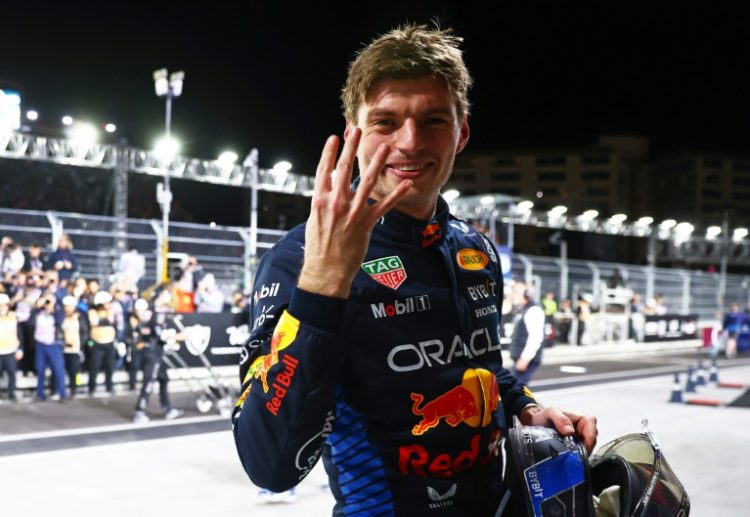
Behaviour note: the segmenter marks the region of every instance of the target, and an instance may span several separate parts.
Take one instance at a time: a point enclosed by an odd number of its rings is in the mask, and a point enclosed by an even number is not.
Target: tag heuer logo
[[[404,282],[407,277],[403,264],[398,256],[392,256],[366,262],[362,264],[362,269],[375,281],[385,286],[395,290]]]

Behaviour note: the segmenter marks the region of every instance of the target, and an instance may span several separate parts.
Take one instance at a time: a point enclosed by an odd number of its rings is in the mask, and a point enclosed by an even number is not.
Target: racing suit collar
[[[393,208],[386,215],[382,217],[377,227],[396,240],[404,242],[413,242],[421,248],[437,246],[444,240],[447,229],[449,217],[449,206],[442,196],[438,196],[435,212],[428,221],[420,220],[399,212]],[[356,177],[350,186],[353,192],[359,187],[360,177]],[[368,199],[369,205],[376,202],[372,199]]]
[[[404,240],[415,243],[419,248],[427,248],[437,246],[444,240],[448,224],[449,210],[448,206],[442,197],[438,197],[436,210],[432,217],[427,221],[416,219],[395,210],[389,211],[382,219],[380,223],[381,228],[387,233],[398,240]]]

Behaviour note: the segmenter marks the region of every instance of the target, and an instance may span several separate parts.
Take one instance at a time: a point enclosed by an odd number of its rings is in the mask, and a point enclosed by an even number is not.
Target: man
[[[513,304],[517,307],[518,311],[514,320],[514,330],[511,338],[510,351],[511,358],[514,362],[513,373],[523,384],[528,386],[534,373],[541,364],[545,325],[545,314],[542,308],[535,304],[533,298],[533,291],[531,287],[522,282],[517,282],[512,289]]]
[[[70,280],[78,270],[78,264],[75,255],[72,251],[73,247],[71,238],[67,234],[63,234],[59,237],[57,248],[48,257],[48,269],[58,273],[60,281],[66,280]]]
[[[455,155],[465,147],[469,137],[467,91],[471,82],[458,47],[460,40],[449,32],[410,25],[382,36],[360,52],[351,66],[343,93],[346,122],[345,143],[338,162],[339,139],[328,138],[318,168],[308,223],[289,232],[260,262],[252,302],[253,329],[241,363],[242,393],[233,416],[235,440],[243,466],[255,484],[276,492],[287,490],[307,475],[322,454],[336,501],[335,515],[426,515],[438,507],[443,515],[494,515],[502,496],[497,444],[516,414],[528,425],[553,425],[565,435],[579,434],[591,450],[596,438],[595,419],[539,406],[532,393],[502,367],[498,330],[502,274],[493,244],[466,224],[450,216],[439,191],[451,174]],[[355,157],[359,166],[360,182],[350,189]]]
[[[0,292],[0,378],[2,375],[3,371],[7,372],[8,378],[8,399],[14,402],[17,400],[15,395],[17,362],[23,358],[23,352],[21,336],[21,331],[15,313],[10,310],[10,299],[7,294]]]
[[[745,317],[744,313],[740,309],[739,303],[732,303],[729,310],[725,315],[722,324],[722,330],[724,331],[725,347],[725,354],[727,358],[732,358],[736,356],[737,344],[737,339],[742,327]]]

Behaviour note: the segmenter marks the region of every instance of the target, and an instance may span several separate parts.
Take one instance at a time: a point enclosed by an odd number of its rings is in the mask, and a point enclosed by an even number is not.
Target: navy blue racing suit
[[[233,413],[234,436],[240,459],[252,482],[261,487],[280,492],[298,484],[322,456],[336,501],[333,515],[493,515],[502,494],[498,444],[512,418],[534,401],[533,394],[503,367],[500,349],[500,310],[502,295],[502,273],[495,249],[485,237],[449,214],[447,205],[440,197],[435,217],[427,224],[392,210],[375,226],[366,257],[354,280],[348,300],[309,293],[296,287],[304,251],[304,225],[293,229],[263,257],[256,277],[252,305],[252,332],[241,359],[242,394]]]

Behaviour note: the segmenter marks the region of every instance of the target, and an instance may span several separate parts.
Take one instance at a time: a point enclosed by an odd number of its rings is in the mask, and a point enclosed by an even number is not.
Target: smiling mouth
[[[432,163],[416,163],[414,164],[402,164],[398,165],[392,164],[386,164],[385,169],[387,173],[391,174],[403,179],[415,179],[423,175],[431,167]]]

